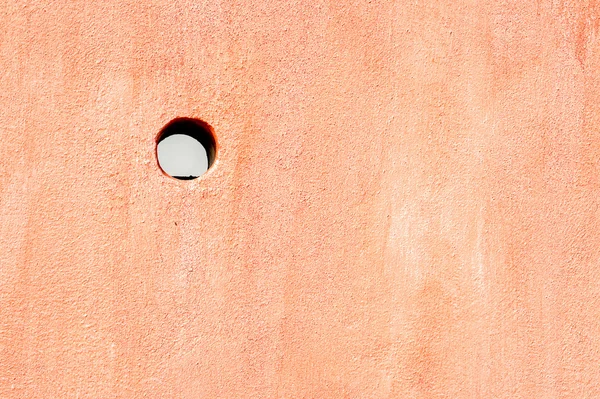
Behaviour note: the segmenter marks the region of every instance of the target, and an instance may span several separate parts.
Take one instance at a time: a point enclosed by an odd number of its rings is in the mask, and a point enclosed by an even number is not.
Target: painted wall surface
[[[600,398],[600,3],[590,0],[297,1],[255,0],[185,1],[2,1],[0,8],[0,398],[542,398]],[[199,117],[214,126],[221,148],[216,166],[200,180],[178,181],[161,174],[154,155],[156,134],[171,119],[180,116]]]

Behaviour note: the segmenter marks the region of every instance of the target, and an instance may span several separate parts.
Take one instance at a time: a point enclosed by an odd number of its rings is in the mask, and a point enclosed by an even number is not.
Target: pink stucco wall
[[[600,6],[596,1],[513,0],[323,1],[228,0],[212,1],[4,1],[0,10],[0,398],[366,398],[540,398],[600,398]],[[177,181],[164,176],[156,165],[153,142],[160,128],[177,115],[201,118],[213,125],[221,146],[217,165],[196,181]]]

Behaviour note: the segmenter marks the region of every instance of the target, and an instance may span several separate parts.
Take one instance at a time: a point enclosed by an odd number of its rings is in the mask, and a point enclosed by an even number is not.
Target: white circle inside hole
[[[163,171],[174,178],[185,179],[192,179],[203,175],[208,169],[208,159],[207,152],[203,145],[193,137],[183,134],[173,134],[160,141],[157,147],[158,162]]]

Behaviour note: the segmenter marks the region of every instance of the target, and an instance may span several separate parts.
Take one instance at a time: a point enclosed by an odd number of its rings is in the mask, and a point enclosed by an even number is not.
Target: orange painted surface
[[[600,398],[600,40],[600,7],[595,1],[274,1],[43,1],[1,1],[0,28],[0,398]],[[192,181],[176,181],[161,174],[154,155],[156,134],[171,119],[180,116],[202,118],[214,127],[220,146],[218,163],[205,177]]]

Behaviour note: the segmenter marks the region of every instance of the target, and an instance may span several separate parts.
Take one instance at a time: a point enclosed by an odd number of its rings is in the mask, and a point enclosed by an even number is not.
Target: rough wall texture
[[[0,1],[0,398],[544,398],[600,398],[600,40],[600,4],[593,0],[547,1],[498,0],[338,1],[229,0],[213,1]],[[155,136],[163,125],[176,116],[200,117],[213,125],[221,145],[217,166],[198,181],[176,181],[161,174],[154,156]]]

